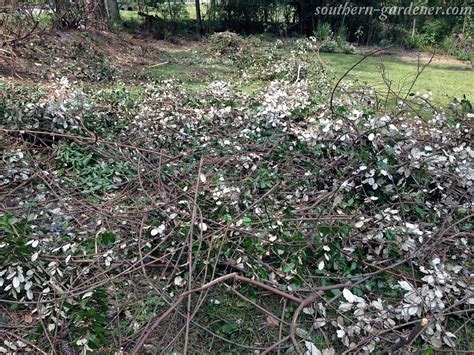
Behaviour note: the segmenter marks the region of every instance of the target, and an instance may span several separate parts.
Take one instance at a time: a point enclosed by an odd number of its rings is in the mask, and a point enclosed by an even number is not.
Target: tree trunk
[[[107,29],[107,12],[106,7],[105,0],[97,0],[97,5],[95,9],[95,13],[96,27],[100,29]]]
[[[55,0],[54,3],[54,10],[59,13],[63,13],[69,11],[70,5],[70,4],[69,0]]]
[[[213,22],[215,19],[215,11],[216,1],[214,0],[210,0],[209,11],[209,20]]]
[[[73,11],[71,11],[71,5],[69,0],[55,0],[53,4],[54,17],[53,20],[55,29],[63,29],[75,26],[70,22],[70,15],[72,15]]]
[[[107,7],[109,19],[113,21],[117,21],[120,20],[120,14],[117,0],[107,0]]]
[[[203,34],[202,33],[202,22],[200,6],[200,0],[195,0],[196,19],[196,33],[199,35]]]

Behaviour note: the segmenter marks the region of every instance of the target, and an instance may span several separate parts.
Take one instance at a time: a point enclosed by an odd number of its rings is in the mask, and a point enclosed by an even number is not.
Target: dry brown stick
[[[48,354],[42,350],[34,344],[29,341],[26,339],[12,332],[5,330],[0,330],[0,332],[6,334],[6,335],[14,337],[24,343],[30,346],[35,349],[38,353],[45,355]]]
[[[417,75],[415,77],[410,87],[405,96],[405,100],[407,99],[410,94],[410,93],[414,86],[420,76],[424,71],[431,63],[433,60],[435,56],[435,52],[433,52],[431,57],[429,61],[423,65],[423,66],[420,71],[419,65],[421,64],[419,62],[420,58],[418,57]]]
[[[143,254],[142,248],[143,232],[145,222],[148,218],[148,213],[145,213],[142,218],[141,221],[139,228],[138,237],[138,250],[140,261],[141,266],[144,277],[147,278],[147,274]]]
[[[48,326],[47,328],[42,317],[40,315],[39,319],[43,328],[43,333],[48,341],[51,347],[52,353],[55,354],[56,354],[56,352],[54,348],[54,344],[50,337],[48,333]],[[38,299],[37,308],[39,314],[41,314],[41,307],[39,302],[41,301],[41,295]]]
[[[0,128],[0,131],[7,133],[22,133],[37,134],[61,137],[94,143],[101,143],[112,146],[117,146],[123,148],[145,152],[153,154],[158,156],[162,156],[168,158],[169,160],[165,162],[165,164],[182,156],[185,156],[183,154],[173,157],[160,152],[154,150],[121,143],[108,141],[104,139],[92,137],[83,137],[70,134],[66,134],[53,132],[32,130],[8,129]]]
[[[269,291],[273,293],[288,299],[294,302],[299,304],[303,302],[305,300],[284,292],[271,286],[267,285],[255,280],[236,274],[235,279],[241,281],[254,285]]]
[[[5,299],[0,299],[0,302],[3,302],[13,304],[42,304],[51,302],[55,300],[58,301],[69,297],[73,297],[81,295],[87,292],[93,291],[95,289],[110,282],[114,279],[117,279],[118,277],[133,273],[141,268],[140,261],[136,261],[135,263],[131,264],[129,268],[113,276],[106,280],[98,281],[91,285],[82,286],[72,289],[64,291],[61,295],[55,298],[51,298],[47,300],[35,301],[28,301],[24,300],[20,301],[16,301]],[[117,268],[124,264],[121,263],[116,263],[114,266],[107,269],[99,274],[99,276],[106,275]],[[160,260],[165,257],[171,255],[171,253],[167,253],[161,257],[147,262],[146,261],[145,266],[156,263],[157,260]],[[148,257],[156,250],[161,246],[161,243],[144,255],[144,259]],[[91,261],[93,263],[100,259],[98,259]]]
[[[264,313],[278,321],[282,326],[284,324],[289,325],[289,323],[284,320],[284,317],[279,317],[266,309],[255,302],[251,300],[241,293],[236,290],[232,287],[226,284],[225,285],[226,287],[233,292],[238,296],[244,300],[260,310]]]
[[[189,294],[202,291],[212,287],[225,281],[235,278],[236,273],[231,273],[233,274],[228,274],[214,280],[206,284],[199,288],[184,292],[179,297],[161,316],[157,318],[144,334],[142,335],[137,344],[131,352],[132,355],[136,355],[140,351],[144,344],[144,343],[154,329],[164,320],[180,305]]]
[[[264,355],[268,354],[280,345],[284,343],[285,342],[290,339],[290,336],[286,336],[273,344],[262,353],[262,355]]]
[[[137,354],[143,346],[145,341],[156,327],[172,313],[190,294],[203,291],[223,282],[232,279],[252,284],[267,290],[273,293],[281,296],[300,304],[311,298],[311,296],[304,300],[257,281],[241,276],[236,273],[231,273],[218,278],[198,288],[187,291],[180,295],[176,301],[171,305],[169,309],[159,316],[142,336],[130,354],[134,355]],[[318,298],[320,297],[318,293]]]
[[[284,320],[286,309],[287,304],[287,300],[285,298],[283,301],[283,306],[281,318]],[[279,342],[282,338],[283,328],[283,324],[284,323],[280,322],[279,332],[278,336]],[[280,349],[278,349],[278,355],[280,354]]]
[[[26,180],[21,183],[9,191],[4,195],[2,194],[0,197],[0,201],[1,201],[5,200],[8,196],[12,195],[17,191],[28,184],[31,183],[38,174],[38,172],[36,172],[32,175]]]
[[[397,342],[387,347],[380,352],[379,355],[386,355],[394,353],[397,350],[413,342],[421,333],[426,327],[429,323],[428,319],[424,318],[413,327],[411,331],[407,337],[403,337]]]
[[[191,317],[192,288],[193,258],[192,254],[193,250],[193,232],[196,219],[197,201],[199,193],[199,185],[201,177],[201,173],[203,162],[203,158],[201,158],[198,170],[197,178],[193,204],[192,214],[189,231],[188,239],[189,243],[188,248],[188,288],[189,296],[188,294],[187,315],[186,319],[185,340],[183,354],[187,354],[188,350],[189,338],[189,329]]]
[[[326,69],[328,68],[328,66],[322,59],[320,55],[320,47],[317,47],[316,52],[316,53],[318,60],[322,66]]]
[[[310,305],[323,296],[324,292],[322,291],[318,291],[312,294],[301,302],[296,310],[293,315],[292,321],[290,325],[290,337],[295,348],[295,351],[300,355],[304,354],[303,353],[299,348],[299,346],[296,337],[296,323],[298,319],[299,315],[303,309],[304,308]]]
[[[383,70],[381,76],[382,74],[382,78],[389,91],[388,95],[391,91],[396,98],[400,100],[409,108],[420,118],[422,118],[422,116],[410,103],[412,102],[402,97],[396,92],[392,89],[391,82],[387,79],[385,75],[385,71]]]
[[[417,324],[419,322],[416,320],[412,321],[410,321],[393,327],[391,328],[382,330],[376,333],[373,333],[367,337],[363,339],[349,349],[342,352],[342,355],[352,354],[353,353],[357,353],[358,349],[368,342],[372,339],[376,337],[381,337],[381,336],[397,329],[399,329],[405,327],[409,325]]]
[[[35,21],[35,22],[31,30],[24,35],[20,37],[16,38],[11,39],[13,40],[6,41],[2,43],[2,47],[8,44],[12,45],[13,44],[16,42],[18,42],[22,41],[32,34],[36,29],[39,24],[39,21]]]
[[[393,46],[389,46],[384,48],[378,49],[367,54],[347,70],[339,79],[336,84],[331,93],[330,100],[330,109],[333,115],[334,114],[335,114],[334,106],[333,105],[334,95],[338,87],[341,82],[352,70],[366,59],[374,54],[375,54],[381,51],[391,48]]]

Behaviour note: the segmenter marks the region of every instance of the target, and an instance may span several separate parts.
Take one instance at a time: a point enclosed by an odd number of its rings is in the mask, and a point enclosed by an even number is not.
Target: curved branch
[[[343,79],[356,67],[366,59],[374,54],[390,48],[393,46],[389,46],[379,49],[378,49],[367,54],[352,66],[340,77],[332,91],[330,99],[330,108],[332,113],[335,114],[333,103],[334,95],[336,90]]]
[[[388,355],[393,353],[404,346],[409,344],[415,340],[427,326],[429,322],[428,319],[424,318],[413,327],[411,331],[407,337],[403,337],[397,342],[387,347],[380,352],[379,355]]]
[[[319,291],[314,293],[305,299],[301,302],[296,310],[293,315],[292,321],[290,325],[290,337],[295,348],[295,351],[300,355],[304,354],[303,353],[299,348],[298,343],[296,337],[296,323],[298,319],[299,315],[304,308],[310,305],[323,296],[324,292],[323,291]]]

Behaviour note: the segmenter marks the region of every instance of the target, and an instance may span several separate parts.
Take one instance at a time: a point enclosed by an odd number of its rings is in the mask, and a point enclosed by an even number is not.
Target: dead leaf
[[[273,317],[269,315],[268,315],[266,319],[268,324],[268,325],[273,326],[279,326],[279,320],[274,317]]]

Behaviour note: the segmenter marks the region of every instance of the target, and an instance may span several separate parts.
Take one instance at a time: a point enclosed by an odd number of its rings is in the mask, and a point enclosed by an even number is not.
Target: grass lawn
[[[474,71],[464,69],[463,65],[451,64],[430,64],[425,70],[418,79],[412,91],[423,93],[432,92],[434,101],[440,104],[446,105],[451,101],[450,97],[464,95],[473,101],[474,97]],[[385,57],[371,57],[366,59],[350,72],[346,78],[353,80],[357,79],[363,82],[366,82],[381,92],[386,92],[386,86],[383,80],[381,72],[382,66],[385,66],[386,77],[392,81],[392,87],[396,92],[400,91],[401,94],[406,94],[410,87],[412,82],[416,76],[418,67],[416,63],[404,61],[397,58],[384,56]],[[338,78],[342,75],[355,63],[363,57],[357,55],[322,53],[321,57]]]
[[[183,46],[174,49],[170,56],[176,59],[151,68],[147,68],[146,73],[152,78],[161,80],[175,78],[181,80],[195,89],[199,89],[216,80],[232,80],[239,81],[241,74],[237,67],[229,63],[216,59],[209,58],[209,49],[204,45],[199,44],[191,47]],[[445,106],[451,102],[453,97],[461,98],[464,94],[470,101],[474,101],[474,75],[474,71],[466,69],[465,65],[459,62],[446,60],[446,61],[432,63],[423,71],[417,80],[411,92],[425,94],[431,92],[433,102],[438,105]],[[390,81],[392,90],[402,97],[405,97],[424,62],[419,67],[417,62],[399,58],[396,54],[367,58],[355,68],[346,76],[345,80],[356,80],[374,87],[381,96],[385,96],[387,88],[382,76],[382,68],[384,68],[386,78]],[[335,82],[353,65],[361,59],[362,55],[356,55],[337,53],[321,53],[321,58],[328,66],[333,75]],[[265,82],[258,81],[244,84],[240,89],[251,92],[252,88],[248,85],[259,87],[266,86]],[[122,11],[123,20],[132,19],[142,20],[134,11]],[[288,48],[280,49],[282,57],[291,56]]]
[[[134,21],[142,22],[143,21],[143,17],[139,16],[137,11],[135,11],[121,10],[120,13],[121,20],[125,22]],[[150,12],[150,15],[152,15],[156,14],[156,12]]]
[[[474,86],[469,83],[474,82],[474,72],[470,70],[465,70],[462,65],[454,64],[432,64],[425,69],[415,84],[412,92],[428,93],[433,92],[433,102],[439,105],[445,106],[451,102],[454,96],[460,97],[464,95],[473,102],[474,98]],[[386,76],[391,82],[392,89],[404,98],[417,74],[418,67],[416,63],[401,60],[395,57],[386,57],[368,58],[360,64],[347,75],[345,80],[358,80],[362,83],[367,83],[372,86],[383,95],[388,91],[381,75],[381,67],[385,67]],[[225,80],[240,75],[236,69],[231,66],[227,66],[217,62],[212,65],[199,60],[192,60],[192,58],[200,58],[205,53],[183,50],[173,54],[179,58],[179,64],[167,64],[153,68],[147,72],[152,77],[158,79],[165,79],[176,78],[182,80],[192,87],[199,88],[214,80]],[[322,53],[321,57],[333,73],[335,81],[362,57],[358,55],[338,54],[332,54]],[[266,83],[253,83],[259,87]],[[245,86],[243,90],[250,89]]]
[[[143,18],[139,16],[137,11],[120,10],[121,19],[125,21],[134,20],[140,20]],[[194,4],[187,4],[186,7],[187,14],[186,19],[196,19],[196,12]],[[201,16],[204,18],[207,14],[208,10],[208,6],[205,4],[201,4]],[[161,11],[149,9],[148,12],[149,15],[157,15],[162,18],[164,17]],[[146,10],[141,10],[144,11]]]

